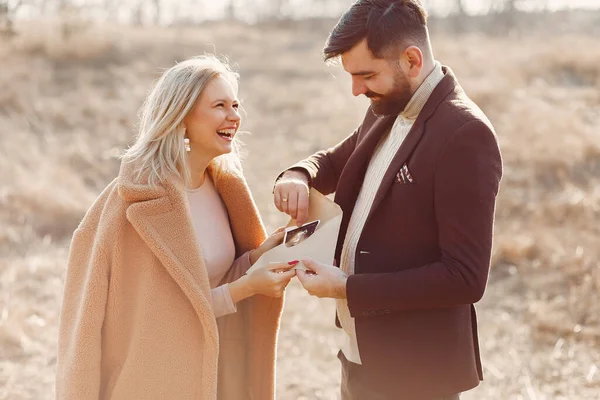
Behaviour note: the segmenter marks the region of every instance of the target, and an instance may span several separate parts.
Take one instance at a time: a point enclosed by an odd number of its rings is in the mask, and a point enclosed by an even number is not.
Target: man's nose
[[[354,96],[358,96],[367,92],[367,88],[366,86],[361,79],[352,77],[352,93]]]

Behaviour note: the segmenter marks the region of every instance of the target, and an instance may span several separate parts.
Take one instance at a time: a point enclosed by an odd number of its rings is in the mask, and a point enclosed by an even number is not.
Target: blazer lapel
[[[445,76],[434,90],[414,123],[412,128],[396,153],[384,175],[375,197],[365,224],[366,225],[392,185],[396,174],[407,161],[424,135],[425,131],[425,123],[434,113],[437,108],[442,101],[456,86],[456,81],[450,69],[444,68]]]
[[[365,135],[364,139],[359,142],[356,148],[350,157],[340,177],[338,185],[336,189],[335,201],[341,206],[344,211],[344,218],[350,218],[355,203],[358,197],[369,162],[377,145],[385,134],[390,130],[395,120],[395,116],[385,116],[377,119]]]
[[[343,216],[336,246],[335,259],[339,260],[343,243],[351,216],[357,199],[361,189],[363,180],[371,157],[377,145],[381,139],[391,128],[395,120],[395,116],[386,116],[378,118],[376,122],[371,126],[350,157],[340,177],[336,190],[335,201],[343,210]]]
[[[383,177],[375,197],[367,218],[366,224],[374,211],[382,201],[393,182],[396,174],[410,156],[421,139],[424,132],[424,124],[415,122],[415,123],[403,142],[398,151],[392,160],[389,167],[386,171]]]

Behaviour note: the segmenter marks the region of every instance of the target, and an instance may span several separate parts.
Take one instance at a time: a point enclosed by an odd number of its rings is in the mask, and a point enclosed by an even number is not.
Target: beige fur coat
[[[197,244],[183,185],[179,179],[173,179],[156,189],[133,180],[132,165],[124,164],[118,177],[103,192],[90,209],[74,234],[70,251],[60,323],[56,384],[56,398],[62,400],[152,400],[215,400],[274,399],[276,338],[282,307],[282,300],[257,295],[238,303],[236,313],[215,319],[212,309],[209,282],[201,251]],[[225,173],[217,177],[209,170],[228,211],[238,256],[260,244],[266,235],[245,180],[240,175]],[[234,280],[236,276],[226,276],[223,282]]]

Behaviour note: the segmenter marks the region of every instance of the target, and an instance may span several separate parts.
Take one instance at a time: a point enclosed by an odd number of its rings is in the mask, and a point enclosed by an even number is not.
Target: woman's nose
[[[238,109],[232,108],[232,111],[229,113],[228,118],[231,122],[232,121],[236,122],[241,120],[241,117]]]

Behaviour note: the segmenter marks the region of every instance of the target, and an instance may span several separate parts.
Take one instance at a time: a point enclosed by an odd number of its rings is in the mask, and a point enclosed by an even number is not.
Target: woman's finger
[[[275,271],[279,270],[283,271],[287,271],[295,267],[296,263],[290,264],[292,263],[272,263],[267,266],[268,271]]]
[[[279,245],[283,242],[284,234],[283,230],[282,232],[279,232],[272,234],[267,240],[269,250]]]
[[[279,277],[280,281],[281,281],[285,282],[284,287],[287,286],[287,285],[292,278],[296,275],[295,270],[287,270],[289,271],[282,272]]]
[[[284,226],[280,226],[282,227],[278,227],[271,235],[275,235],[281,233],[283,233],[284,232],[286,227]]]

